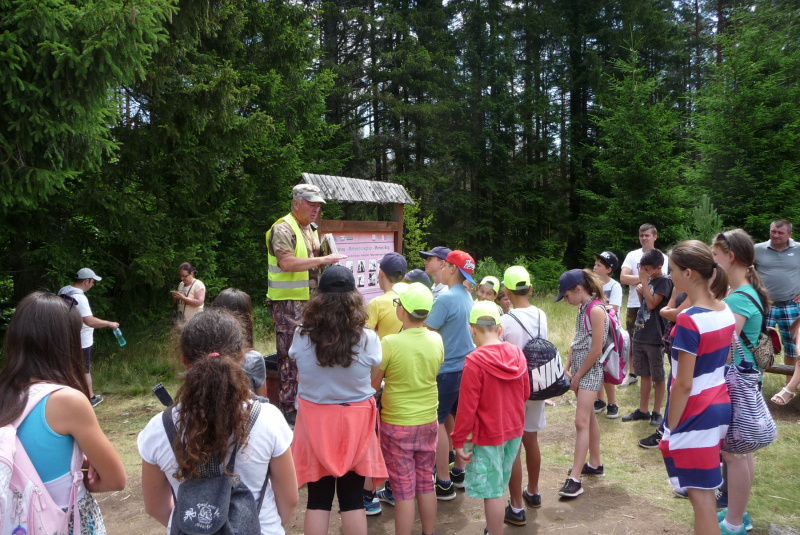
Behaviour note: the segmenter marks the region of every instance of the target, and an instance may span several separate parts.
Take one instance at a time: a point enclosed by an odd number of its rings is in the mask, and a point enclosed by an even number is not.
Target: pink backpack
[[[0,427],[0,535],[23,535],[28,534],[69,535],[69,525],[70,513],[62,511],[51,498],[17,436],[17,429],[35,406],[47,395],[65,387],[61,385],[38,383],[29,387],[27,404],[23,412],[13,423]],[[76,504],[85,491],[82,472],[83,452],[74,441],[70,472],[73,476],[72,490],[70,494],[69,511],[74,511],[75,519],[74,524],[76,532],[80,532],[80,515]]]
[[[589,320],[589,315],[592,308],[598,305],[603,307],[609,319],[607,336],[598,361],[603,365],[604,373],[604,382],[618,385],[622,383],[628,371],[630,355],[630,338],[628,333],[622,326],[614,309],[603,305],[601,301],[593,299],[587,308],[585,316],[585,325],[590,334],[592,330]]]

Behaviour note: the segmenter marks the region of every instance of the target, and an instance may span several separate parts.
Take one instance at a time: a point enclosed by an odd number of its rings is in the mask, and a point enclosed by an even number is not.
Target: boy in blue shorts
[[[448,287],[435,299],[430,313],[425,321],[426,327],[441,334],[444,345],[444,361],[437,376],[438,398],[438,416],[439,431],[436,460],[436,491],[437,499],[446,501],[456,498],[455,487],[451,479],[449,465],[450,437],[444,423],[458,402],[462,371],[466,355],[475,349],[469,327],[469,316],[473,306],[472,298],[463,285],[464,280],[473,281],[472,276],[475,266],[474,260],[465,252],[456,250],[449,253],[441,270],[441,282]],[[463,476],[460,469],[464,467],[459,460],[453,467],[457,475]]]
[[[386,336],[382,341],[383,358],[379,370],[371,382],[376,390],[384,379],[380,431],[381,444],[391,487],[378,492],[380,501],[395,505],[395,534],[411,535],[415,515],[414,502],[415,496],[419,508],[423,534],[433,534],[437,505],[433,477],[438,436],[437,408],[438,404],[437,375],[444,358],[444,349],[441,336],[425,328],[424,321],[433,305],[433,296],[428,288],[419,283],[395,285],[398,297],[394,299],[397,318],[402,322],[403,332]]]
[[[452,438],[458,459],[466,463],[465,489],[468,497],[483,498],[489,535],[502,535],[504,515],[503,493],[510,480],[513,465],[519,451],[525,420],[525,404],[530,394],[530,384],[526,359],[521,349],[499,339],[502,333],[501,318],[493,302],[479,302],[472,308],[469,320],[471,333],[478,348],[467,356],[464,364],[461,388],[462,392]],[[474,444],[471,453],[465,442]]]

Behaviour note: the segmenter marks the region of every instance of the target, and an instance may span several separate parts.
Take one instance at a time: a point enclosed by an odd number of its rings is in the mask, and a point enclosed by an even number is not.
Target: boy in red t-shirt
[[[494,302],[476,302],[470,315],[470,330],[478,348],[466,356],[461,383],[461,392],[452,439],[458,457],[468,463],[466,467],[465,487],[467,496],[483,498],[489,535],[501,535],[503,528],[504,511],[502,495],[509,482],[513,463],[519,450],[525,420],[524,405],[530,394],[530,384],[526,360],[520,348],[499,340],[502,329],[500,315]],[[475,447],[469,451],[471,443]]]

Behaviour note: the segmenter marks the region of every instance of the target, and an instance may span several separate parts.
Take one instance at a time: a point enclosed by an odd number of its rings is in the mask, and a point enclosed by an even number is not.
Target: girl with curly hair
[[[142,460],[142,485],[146,512],[168,528],[174,506],[173,498],[181,482],[200,477],[201,468],[217,452],[225,467],[235,446],[239,448],[234,469],[242,482],[250,489],[257,503],[261,497],[262,487],[266,489],[259,517],[262,534],[284,535],[283,525],[290,518],[299,499],[291,449],[292,433],[278,409],[264,402],[251,419],[256,401],[250,390],[250,383],[241,365],[246,344],[240,321],[222,308],[212,308],[196,315],[186,322],[180,337],[181,361],[187,369],[184,383],[179,390],[171,410],[177,431],[176,444],[170,444],[160,414],[153,417],[138,437],[137,443]],[[263,486],[268,476],[270,485]]]
[[[330,266],[320,277],[317,290],[312,295],[303,312],[302,323],[295,332],[289,356],[298,363],[298,408],[294,440],[292,448],[297,464],[298,485],[308,484],[308,502],[303,531],[308,535],[323,535],[327,533],[334,492],[338,495],[343,531],[346,535],[367,535],[367,525],[363,499],[365,476],[382,480],[388,477],[376,432],[378,416],[371,379],[378,373],[381,361],[381,345],[376,332],[365,328],[367,316],[362,297],[357,290],[352,272],[343,266]]]

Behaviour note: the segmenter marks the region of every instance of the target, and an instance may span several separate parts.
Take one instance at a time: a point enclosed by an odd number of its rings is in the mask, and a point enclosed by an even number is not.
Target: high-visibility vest
[[[295,257],[300,258],[309,258],[308,252],[302,231],[294,217],[290,213],[276,221],[267,233],[266,237],[268,252],[268,298],[273,301],[292,300],[308,300],[310,296],[309,283],[309,272],[306,270],[298,272],[283,272],[279,266],[277,259],[269,249],[269,243],[271,232],[275,225],[282,221],[286,221],[294,231],[296,240]],[[313,234],[319,239],[318,232],[314,229]]]

